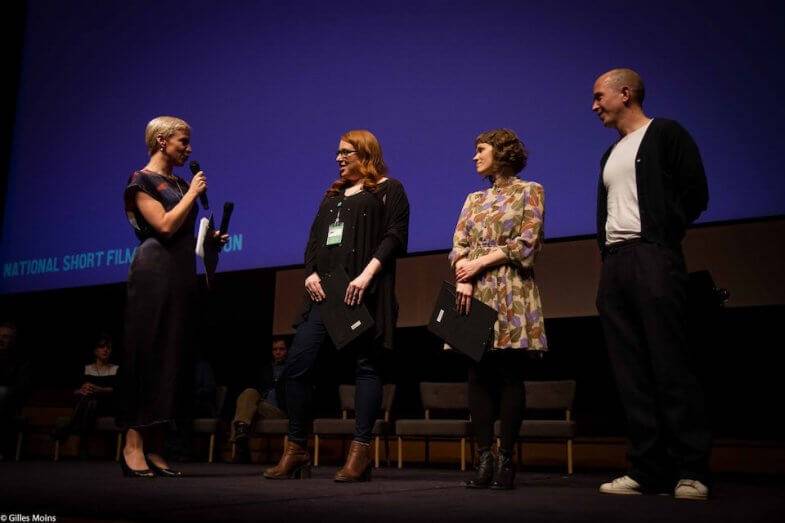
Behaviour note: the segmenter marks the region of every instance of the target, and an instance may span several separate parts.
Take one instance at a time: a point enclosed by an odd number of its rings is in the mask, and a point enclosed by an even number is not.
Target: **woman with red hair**
[[[326,298],[321,279],[342,266],[351,281],[343,299],[350,307],[364,302],[374,319],[375,327],[351,343],[344,351],[352,351],[356,361],[356,422],[355,433],[345,465],[337,472],[334,479],[340,483],[370,480],[371,464],[370,444],[373,426],[381,406],[382,386],[379,367],[383,349],[391,349],[397,311],[395,296],[395,258],[406,252],[408,237],[409,205],[402,183],[387,176],[387,169],[378,140],[367,130],[352,130],[341,136],[336,157],[340,176],[327,190],[311,227],[305,253],[305,289],[309,298],[297,325],[284,372],[286,387],[285,403],[289,418],[288,440],[279,464],[264,471],[267,479],[298,479],[310,476],[311,459],[307,449],[312,385],[308,382],[320,348],[328,337],[318,304]]]

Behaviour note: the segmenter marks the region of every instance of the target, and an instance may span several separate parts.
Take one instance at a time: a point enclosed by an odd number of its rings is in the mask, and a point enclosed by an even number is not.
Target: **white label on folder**
[[[444,311],[444,309],[441,309],[437,317],[436,321],[440,323],[443,317]]]
[[[355,330],[362,325],[362,321],[359,320],[352,325],[350,326],[351,330]]]

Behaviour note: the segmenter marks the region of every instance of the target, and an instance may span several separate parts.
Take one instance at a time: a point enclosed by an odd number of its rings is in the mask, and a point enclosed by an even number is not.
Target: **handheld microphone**
[[[209,206],[207,194],[206,189],[204,192],[200,193],[199,198],[202,206],[204,210],[208,210]],[[201,171],[200,164],[195,160],[190,162],[189,166],[192,173],[194,175]]]
[[[223,209],[223,212],[219,230],[221,234],[228,234],[228,229],[230,220],[234,207],[234,202],[225,202]]]

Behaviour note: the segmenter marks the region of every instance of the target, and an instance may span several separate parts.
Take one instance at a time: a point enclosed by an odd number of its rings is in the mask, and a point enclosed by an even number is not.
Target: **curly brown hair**
[[[486,131],[481,133],[475,138],[475,146],[481,143],[487,143],[493,147],[493,152],[494,166],[496,171],[500,171],[511,170],[514,174],[518,174],[526,167],[528,160],[528,152],[523,143],[518,137],[514,131],[504,128]]]
[[[363,190],[374,191],[380,180],[387,175],[388,169],[384,161],[381,147],[375,135],[367,130],[351,130],[341,135],[340,140],[350,143],[355,149],[359,161],[356,165],[359,176],[363,181]],[[331,187],[325,192],[329,196],[334,196],[347,186],[354,185],[353,181],[341,177],[332,183]]]

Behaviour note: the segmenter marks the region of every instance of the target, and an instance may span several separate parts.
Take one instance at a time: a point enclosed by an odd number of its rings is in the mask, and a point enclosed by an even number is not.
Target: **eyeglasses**
[[[355,150],[341,149],[335,152],[337,157],[345,158],[357,153],[357,151]]]

